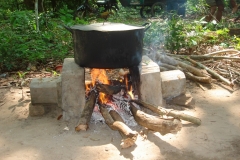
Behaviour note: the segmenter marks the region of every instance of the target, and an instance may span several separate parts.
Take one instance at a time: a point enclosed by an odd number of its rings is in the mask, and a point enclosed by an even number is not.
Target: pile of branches
[[[228,49],[201,55],[184,55],[168,54],[164,55],[160,53],[155,53],[155,59],[160,67],[160,71],[165,71],[178,69],[183,71],[185,74],[187,79],[190,79],[197,82],[204,83],[211,83],[217,80],[233,88],[236,85],[240,85],[240,51],[233,49]]]

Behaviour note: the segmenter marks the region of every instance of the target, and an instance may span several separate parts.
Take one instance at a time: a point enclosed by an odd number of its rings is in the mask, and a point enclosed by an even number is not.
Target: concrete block
[[[33,104],[56,104],[58,103],[57,88],[57,83],[61,81],[61,77],[50,77],[46,78],[36,78],[32,79],[30,84],[31,102]]]
[[[155,105],[160,106],[161,106],[163,102],[162,99],[162,94],[161,79],[159,66],[148,57],[143,55],[142,60],[140,67],[140,91],[141,95],[140,95],[142,100]]]
[[[81,67],[75,63],[74,58],[65,58],[64,61],[61,75],[62,77],[62,93],[61,91],[62,96],[62,100],[63,118],[64,120],[75,124],[76,125],[80,117],[80,115],[84,107],[85,103],[85,69]]]
[[[186,89],[186,79],[185,75],[182,71],[178,70],[171,70],[173,71],[169,71],[161,72],[162,86],[162,90],[163,98],[166,99],[175,97],[186,92],[185,87]]]

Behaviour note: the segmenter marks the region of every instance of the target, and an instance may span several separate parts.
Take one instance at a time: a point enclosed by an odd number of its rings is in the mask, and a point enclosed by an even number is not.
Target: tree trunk
[[[39,27],[38,14],[38,0],[35,0],[35,17],[36,21],[35,19],[36,25],[36,31],[39,32]]]

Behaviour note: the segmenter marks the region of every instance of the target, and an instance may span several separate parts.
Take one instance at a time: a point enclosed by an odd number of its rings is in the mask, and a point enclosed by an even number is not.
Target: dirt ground
[[[163,136],[158,133],[149,133],[146,141],[139,135],[135,146],[125,149],[120,148],[121,137],[118,132],[111,130],[107,125],[99,123],[90,125],[89,131],[76,133],[74,130],[65,130],[66,124],[61,120],[56,119],[61,114],[61,110],[55,110],[41,117],[30,117],[28,109],[31,101],[28,94],[29,88],[23,88],[24,98],[22,96],[22,90],[17,88],[8,88],[0,89],[0,159],[3,160],[94,160],[122,160],[126,159],[143,160],[224,160],[240,160],[240,90],[236,88],[233,90],[228,87],[214,84],[212,88],[207,88],[205,92],[194,83],[188,82],[187,90],[190,92],[196,101],[195,109],[185,109],[180,111],[199,118],[203,121],[200,126],[196,126],[188,122],[184,121],[182,130],[176,134],[168,134]],[[134,130],[141,131],[141,127],[135,127]]]

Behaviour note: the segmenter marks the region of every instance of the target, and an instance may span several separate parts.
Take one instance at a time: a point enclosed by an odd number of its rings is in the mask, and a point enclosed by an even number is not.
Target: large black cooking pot
[[[97,68],[104,68],[108,69],[113,68],[122,68],[127,67],[138,66],[142,59],[142,55],[143,43],[144,32],[149,28],[150,24],[146,24],[142,26],[135,26],[127,25],[119,23],[94,23],[96,24],[84,25],[77,25],[69,27],[65,26],[72,34],[74,45],[74,58],[76,63],[82,67]]]

